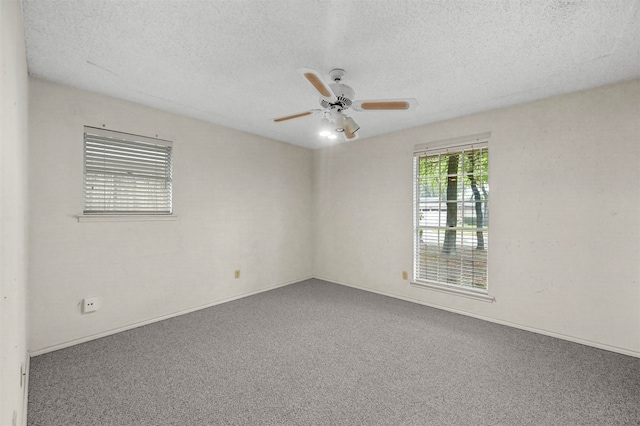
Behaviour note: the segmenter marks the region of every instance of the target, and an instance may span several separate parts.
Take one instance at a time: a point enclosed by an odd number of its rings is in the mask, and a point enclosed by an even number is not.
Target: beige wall
[[[37,79],[30,79],[30,233],[29,350],[36,354],[160,318],[310,277],[312,273],[312,225],[311,221],[312,151],[114,99]],[[177,220],[162,222],[115,222],[79,223],[75,217],[82,212],[83,147],[82,142],[84,124],[174,141],[174,210]],[[80,301],[87,296],[101,297],[102,305],[98,312],[81,315]],[[234,279],[235,269],[241,269],[241,279]]]
[[[312,151],[32,78],[30,89],[30,235],[29,350],[39,353],[161,318],[313,276],[640,357],[640,199],[637,189],[640,185],[640,79],[420,127],[396,133]],[[415,144],[486,132],[491,132],[490,292],[497,300],[491,303],[414,287],[401,279],[401,271],[412,271],[412,149]],[[174,181],[176,221],[78,223],[75,217],[82,209],[82,126],[90,125],[173,140],[175,145]],[[102,298],[102,308],[97,313],[81,316],[79,302],[88,295]],[[240,280],[232,278],[235,268],[243,270]]]
[[[640,80],[636,80],[433,124],[396,133],[314,151],[314,233],[316,241],[314,275],[321,278],[423,303],[640,357],[640,105]],[[415,144],[475,134],[491,131],[490,150],[490,292],[497,300],[492,303],[415,287],[401,279],[401,270],[412,271],[412,151]]]
[[[28,82],[24,34],[20,2],[15,0],[1,0],[0,5],[0,184],[0,425],[15,425],[26,424],[26,417],[23,411],[26,404],[24,376],[21,384],[21,368],[27,366],[26,325],[27,249],[26,245],[27,225],[26,219],[27,203],[27,122]]]

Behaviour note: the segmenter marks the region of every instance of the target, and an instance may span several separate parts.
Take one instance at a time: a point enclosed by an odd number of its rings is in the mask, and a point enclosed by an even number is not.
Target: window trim
[[[458,150],[458,148],[473,146],[488,146],[488,143],[491,136],[490,132],[483,133],[448,139],[429,142],[415,145],[413,155],[416,157]]]
[[[168,140],[121,132],[108,129],[89,126],[83,126],[83,183],[82,192],[83,198],[82,205],[83,213],[76,215],[78,222],[104,222],[159,221],[169,221],[174,220],[178,217],[174,214],[173,199],[173,179],[172,175],[173,151],[173,142]],[[100,138],[107,138],[119,141],[142,144],[148,144],[163,147],[168,147],[169,152],[168,159],[169,175],[164,175],[168,180],[170,187],[168,202],[169,210],[165,212],[159,211],[86,211],[87,206],[86,202],[87,156],[87,135],[96,136]]]
[[[80,223],[85,222],[138,222],[161,221],[174,221],[179,217],[175,215],[159,214],[121,214],[117,215],[99,214],[82,214],[75,216]]]
[[[487,302],[494,302],[496,298],[489,294],[489,289],[484,289],[453,285],[433,281],[421,280],[417,279],[418,264],[417,259],[417,250],[418,244],[420,215],[418,206],[419,194],[420,189],[418,185],[419,161],[420,157],[477,148],[488,148],[491,132],[486,132],[461,137],[432,141],[415,145],[413,152],[413,226],[413,275],[410,285],[417,288],[428,289],[450,294],[478,299]],[[487,263],[487,277],[489,272],[489,268]]]
[[[460,287],[443,284],[438,284],[431,282],[418,282],[411,280],[410,285],[417,288],[433,290],[449,294],[481,300],[487,302],[495,302],[495,297],[490,294],[486,290]]]

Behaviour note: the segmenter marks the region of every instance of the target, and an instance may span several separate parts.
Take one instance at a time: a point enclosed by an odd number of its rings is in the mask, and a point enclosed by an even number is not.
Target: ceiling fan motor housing
[[[323,108],[327,108],[332,105],[339,104],[342,108],[346,109],[352,105],[352,101],[355,97],[355,93],[353,89],[349,86],[345,84],[339,83],[334,83],[329,85],[331,89],[336,96],[337,97],[337,101],[329,99],[324,97],[320,97],[320,103]]]

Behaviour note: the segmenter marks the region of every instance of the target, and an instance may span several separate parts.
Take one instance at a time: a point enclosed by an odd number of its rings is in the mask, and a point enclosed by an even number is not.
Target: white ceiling
[[[357,99],[416,97],[420,106],[410,111],[375,111],[350,113],[361,126],[359,137],[364,138],[481,111],[624,80],[640,77],[640,0],[254,0],[23,0],[28,66],[31,75],[313,149],[333,143],[317,136],[321,114],[275,123],[271,119],[319,107],[317,91],[296,71],[303,66],[326,73],[337,66],[348,71],[343,82],[353,87]]]

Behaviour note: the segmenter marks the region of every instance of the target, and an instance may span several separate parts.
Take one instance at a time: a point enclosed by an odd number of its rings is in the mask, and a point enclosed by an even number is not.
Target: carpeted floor
[[[31,360],[28,408],[29,426],[111,425],[115,426],[204,425],[640,425],[640,359],[596,349],[383,296],[317,280],[310,280],[36,357]]]

